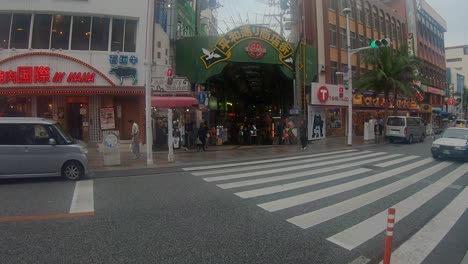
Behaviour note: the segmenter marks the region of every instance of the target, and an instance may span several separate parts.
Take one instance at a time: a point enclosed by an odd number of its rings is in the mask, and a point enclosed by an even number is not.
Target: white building
[[[449,86],[447,98],[451,97],[450,90],[453,90],[454,95],[452,97],[456,99],[459,98],[468,91],[466,90],[467,82],[466,77],[468,77],[468,46],[456,46],[452,47],[448,47],[445,49],[447,70],[447,82]],[[457,106],[448,105],[448,112],[456,114],[462,114],[462,109],[461,105]],[[467,106],[464,106],[466,110]]]
[[[140,123],[141,136],[144,141],[145,105],[145,69],[146,31],[147,13],[150,1],[133,1],[115,0],[111,1],[89,0],[26,0],[18,1],[8,0],[2,2],[0,13],[0,116],[33,116],[53,118],[59,122],[76,138],[91,142],[101,142],[103,129],[114,129],[119,131],[121,139],[130,139],[130,118]]]

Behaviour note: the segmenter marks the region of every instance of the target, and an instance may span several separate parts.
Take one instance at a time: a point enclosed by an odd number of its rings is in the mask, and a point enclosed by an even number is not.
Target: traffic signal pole
[[[350,96],[348,103],[348,141],[347,143],[350,147],[352,144],[352,134],[353,128],[352,130],[353,124],[352,118],[353,108],[353,91],[352,82],[353,78],[352,73],[353,75],[352,68],[352,54],[357,53],[363,50],[374,48],[376,48],[372,46],[368,46],[355,49],[351,49],[350,33],[349,16],[352,11],[349,7],[342,10],[346,17],[347,44],[347,49],[348,71],[348,88]],[[391,42],[389,40],[385,45],[387,45]]]

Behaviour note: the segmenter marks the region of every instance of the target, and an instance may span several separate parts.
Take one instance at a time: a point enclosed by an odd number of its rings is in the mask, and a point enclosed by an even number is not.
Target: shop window
[[[8,49],[9,42],[10,36],[10,28],[12,15],[10,14],[0,14],[0,25],[2,25],[0,28],[0,48],[4,49]]]
[[[346,51],[347,47],[347,43],[346,30],[344,28],[340,28],[340,37],[341,45],[341,49],[345,49]]]
[[[110,19],[108,18],[93,17],[92,20],[92,24],[91,45],[91,50],[106,51],[108,50],[109,36],[109,31]]]
[[[137,21],[135,20],[126,20],[125,29],[125,36],[124,51],[127,52],[135,52],[136,50],[136,45],[137,25]]]
[[[32,117],[32,108],[31,97],[8,96],[2,97],[0,95],[0,117]]]
[[[13,17],[12,25],[11,30],[11,39],[10,48],[23,49],[27,49],[29,46],[29,36],[31,20],[31,15],[29,14],[14,14]]]
[[[337,64],[338,66],[337,62],[331,62],[330,71],[331,77],[330,75],[330,80],[331,84],[337,84]]]
[[[53,22],[52,29],[51,48],[58,49],[64,49],[68,50],[69,46],[70,30],[71,17],[69,16],[55,15],[54,18]]]
[[[52,97],[37,97],[37,116],[40,117],[52,119],[53,117],[53,110]]]
[[[91,17],[77,16],[73,17],[73,23],[72,38],[71,49],[74,50],[89,50],[90,46],[90,37]]]
[[[49,49],[50,43],[50,33],[51,29],[52,17],[51,15],[37,14],[35,15],[34,16],[34,25],[32,39],[32,48],[35,49]]]
[[[330,36],[329,43],[330,41],[330,46],[336,47],[336,42],[337,42],[336,38],[337,36],[336,29],[336,25],[330,24],[329,27]]]
[[[111,47],[111,51],[123,51],[123,44],[124,32],[125,20],[121,19],[113,19],[112,24],[112,30]]]
[[[370,7],[368,2],[366,2],[365,13],[365,20],[366,26],[370,26],[371,25],[371,21],[370,16],[371,18],[370,11]]]

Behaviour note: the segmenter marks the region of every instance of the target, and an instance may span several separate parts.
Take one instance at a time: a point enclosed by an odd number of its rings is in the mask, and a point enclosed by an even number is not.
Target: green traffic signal
[[[373,48],[386,47],[390,46],[391,42],[390,39],[384,38],[385,39],[375,40],[370,43],[370,46]]]

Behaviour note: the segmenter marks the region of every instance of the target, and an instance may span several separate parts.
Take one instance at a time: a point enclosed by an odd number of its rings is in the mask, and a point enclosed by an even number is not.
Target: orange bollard
[[[387,228],[387,232],[385,244],[384,253],[383,264],[390,264],[390,260],[392,251],[392,247],[393,235],[395,220],[395,208],[389,208],[388,211]]]

